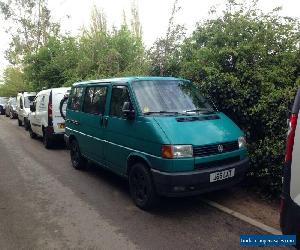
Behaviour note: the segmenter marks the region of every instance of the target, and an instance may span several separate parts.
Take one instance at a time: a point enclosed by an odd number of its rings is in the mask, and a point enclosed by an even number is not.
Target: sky
[[[56,21],[60,22],[61,26],[63,32],[69,32],[73,35],[79,34],[82,27],[87,27],[90,21],[90,16],[93,6],[96,6],[104,11],[109,26],[113,25],[118,26],[122,23],[123,17],[123,10],[128,13],[127,18],[130,19],[130,8],[133,0],[48,0],[48,5],[51,12],[52,18]],[[142,24],[143,36],[146,47],[150,47],[153,42],[158,38],[164,35],[166,31],[172,7],[174,0],[135,0],[138,6],[141,24]],[[182,7],[176,18],[178,23],[186,25],[187,30],[187,34],[192,32],[197,22],[206,19],[211,6],[215,6],[219,9],[224,9],[226,1],[222,0],[178,0],[178,5]],[[300,0],[259,0],[259,8],[265,11],[270,11],[276,7],[282,6],[282,15],[300,18]],[[9,47],[9,35],[4,32],[5,26],[4,20],[0,16],[0,80],[4,69],[9,63],[5,60],[4,51]]]

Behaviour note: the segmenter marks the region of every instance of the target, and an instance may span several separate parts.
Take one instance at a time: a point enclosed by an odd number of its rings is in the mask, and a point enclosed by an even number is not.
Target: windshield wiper
[[[155,114],[163,114],[178,115],[179,113],[180,112],[172,111],[151,111],[143,113],[146,115]]]
[[[183,112],[189,113],[190,112],[194,112],[202,114],[211,114],[215,113],[215,111],[206,109],[194,109],[192,110],[186,110]]]

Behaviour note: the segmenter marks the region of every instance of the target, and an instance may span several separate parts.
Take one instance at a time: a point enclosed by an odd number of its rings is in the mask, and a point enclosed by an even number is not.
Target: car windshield
[[[30,108],[30,103],[31,105],[33,101],[35,97],[36,96],[26,96],[24,99],[24,104],[25,108]]]
[[[11,100],[10,101],[12,106],[15,106],[16,104],[16,98],[11,98]]]
[[[144,114],[184,114],[186,115],[195,113],[199,113],[206,114],[214,112],[214,110],[207,100],[201,96],[195,86],[189,82],[185,82],[178,80],[149,80],[145,81],[137,81],[132,83],[133,88],[139,104],[141,109]]]

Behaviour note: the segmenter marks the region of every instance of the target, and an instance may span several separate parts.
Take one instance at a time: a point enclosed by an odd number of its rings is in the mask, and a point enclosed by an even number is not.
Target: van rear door
[[[52,109],[53,115],[52,113],[53,119],[53,125],[54,133],[64,133],[65,131],[65,121],[62,117],[60,111],[60,103],[69,89],[70,88],[62,88],[60,89],[56,89],[52,91]]]

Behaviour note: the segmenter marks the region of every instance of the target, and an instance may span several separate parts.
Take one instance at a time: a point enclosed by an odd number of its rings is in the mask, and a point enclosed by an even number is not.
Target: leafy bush
[[[281,173],[284,157],[284,152],[287,128],[286,121],[288,117],[288,107],[294,97],[299,82],[300,68],[299,49],[300,35],[299,22],[295,19],[280,17],[276,10],[265,15],[254,7],[247,8],[243,5],[238,5],[232,0],[221,17],[213,18],[199,24],[193,35],[184,42],[182,49],[181,75],[192,80],[200,85],[202,91],[212,97],[219,109],[228,115],[246,132],[251,162],[251,169],[249,175],[254,184],[271,194],[279,194],[281,187]]]

